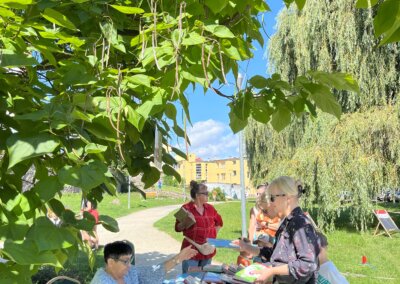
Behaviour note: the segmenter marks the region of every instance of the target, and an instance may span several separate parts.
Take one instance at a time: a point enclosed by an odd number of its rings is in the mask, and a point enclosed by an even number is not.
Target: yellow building
[[[240,158],[230,158],[217,160],[205,161],[193,154],[188,154],[188,160],[178,160],[178,165],[177,169],[186,185],[189,185],[191,180],[201,181],[207,183],[214,183],[234,185],[240,185]],[[245,187],[251,189],[252,187],[250,183],[247,162],[245,159],[244,165]]]

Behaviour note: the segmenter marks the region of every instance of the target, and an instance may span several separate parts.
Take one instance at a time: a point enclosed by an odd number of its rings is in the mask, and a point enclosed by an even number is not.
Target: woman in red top
[[[216,238],[218,230],[224,225],[221,217],[213,206],[207,203],[208,199],[208,195],[207,186],[204,184],[191,181],[190,184],[190,193],[192,201],[182,206],[188,213],[187,221],[180,222],[176,219],[175,228],[176,232],[183,232],[183,235],[188,238],[201,245],[207,242],[207,238]],[[189,267],[194,266],[203,268],[206,265],[211,263],[212,258],[216,253],[215,249],[213,253],[206,255],[201,254],[200,250],[192,259],[183,261],[182,268],[183,273],[187,273]],[[182,249],[191,245],[188,240],[184,239],[182,243]],[[196,221],[192,226],[187,227],[187,223],[191,223],[191,219]]]
[[[89,244],[91,248],[98,249],[99,241],[99,239],[97,231],[97,225],[99,221],[99,214],[97,208],[96,203],[92,203],[91,201],[85,200],[84,205],[85,206],[83,210],[86,211],[92,215],[95,219],[96,225],[94,225],[93,230],[92,232],[93,236],[89,234],[89,233],[85,231],[81,231],[83,241],[87,241]]]

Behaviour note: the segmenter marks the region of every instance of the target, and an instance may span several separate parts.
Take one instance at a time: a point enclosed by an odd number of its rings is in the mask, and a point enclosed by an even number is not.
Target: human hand
[[[242,251],[250,252],[248,251],[249,245],[242,240],[240,239],[236,239],[238,240],[233,240],[231,243],[231,245],[239,247],[237,249],[237,250]]]
[[[180,262],[184,261],[185,260],[191,259],[193,257],[198,253],[197,250],[193,249],[192,245],[187,247],[181,250],[177,256],[177,260]]]
[[[255,281],[254,283],[256,284],[260,284],[267,283],[272,280],[273,274],[272,269],[269,267],[265,267],[263,270],[259,271],[253,271],[252,274],[254,275],[258,275],[258,277]]]

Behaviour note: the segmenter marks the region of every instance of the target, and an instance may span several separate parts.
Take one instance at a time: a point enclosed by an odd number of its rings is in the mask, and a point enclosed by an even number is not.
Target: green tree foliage
[[[250,79],[246,88],[235,96],[221,93],[215,86],[226,82],[225,74],[231,72],[237,77],[238,61],[252,58],[252,42],[257,41],[263,45],[258,15],[270,9],[263,0],[196,0],[180,1],[76,0],[64,1],[42,0],[5,0],[0,3],[0,239],[5,241],[0,256],[9,262],[0,264],[0,283],[30,283],[30,276],[39,266],[47,264],[61,268],[69,256],[75,254],[80,246],[90,252],[82,243],[79,234],[80,229],[91,230],[95,222],[89,213],[78,220],[73,212],[65,208],[59,199],[63,186],[70,185],[81,188],[85,197],[100,202],[104,191],[115,193],[116,187],[112,172],[117,168],[135,176],[141,174],[145,187],[150,187],[160,179],[160,170],[180,181],[180,177],[173,167],[174,157],[163,146],[162,170],[153,166],[155,129],[160,130],[165,147],[172,133],[180,137],[186,137],[184,130],[178,125],[176,103],[181,104],[189,120],[188,103],[184,91],[198,83],[229,100],[231,127],[234,133],[244,128],[249,118],[265,123],[270,122],[275,129],[281,130],[295,117],[307,112],[315,116],[317,108],[340,117],[341,110],[331,91],[333,87],[341,90],[358,91],[358,86],[350,75],[341,73],[309,72],[291,82],[285,81],[277,74],[268,79],[257,76]],[[62,220],[63,227],[55,228],[45,216],[50,207]],[[109,230],[119,230],[116,221],[107,216],[100,216],[101,224]],[[30,172],[31,190],[23,190],[23,181]],[[301,8],[306,0],[284,0],[288,6],[294,1]],[[186,157],[179,149],[172,148],[173,153]]]
[[[291,174],[300,178],[304,181],[309,192],[305,200],[308,207],[316,207],[318,211],[318,219],[321,225],[334,229],[334,222],[339,216],[344,208],[340,206],[340,196],[343,191],[350,191],[354,198],[349,208],[353,225],[364,230],[371,219],[371,201],[383,187],[397,187],[400,175],[398,160],[399,147],[398,140],[399,121],[397,100],[400,87],[400,55],[398,43],[382,45],[383,37],[375,38],[377,18],[372,16],[381,14],[384,5],[399,5],[391,0],[370,9],[356,9],[356,2],[343,0],[329,1],[309,0],[302,11],[298,11],[294,6],[281,12],[278,17],[278,28],[270,42],[268,52],[271,70],[280,74],[282,78],[291,82],[313,70],[352,73],[359,83],[361,93],[357,94],[336,90],[335,95],[346,113],[339,122],[324,114],[316,119],[301,117],[280,133],[273,131],[271,127],[251,122],[246,131],[246,139],[252,176],[255,183],[284,174]],[[358,1],[357,5],[361,7],[362,1]]]

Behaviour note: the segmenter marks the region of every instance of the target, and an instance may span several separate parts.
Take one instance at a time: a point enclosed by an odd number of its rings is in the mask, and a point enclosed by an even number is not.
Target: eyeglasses
[[[122,263],[126,266],[130,265],[132,263],[133,257],[129,258],[131,259],[126,260],[117,258],[113,258],[115,261],[120,262]]]
[[[209,195],[209,192],[199,192],[196,194],[201,194],[207,196]]]
[[[276,198],[277,197],[281,197],[286,196],[286,194],[282,194],[272,195],[271,193],[270,197],[270,201],[271,203],[275,202]]]

